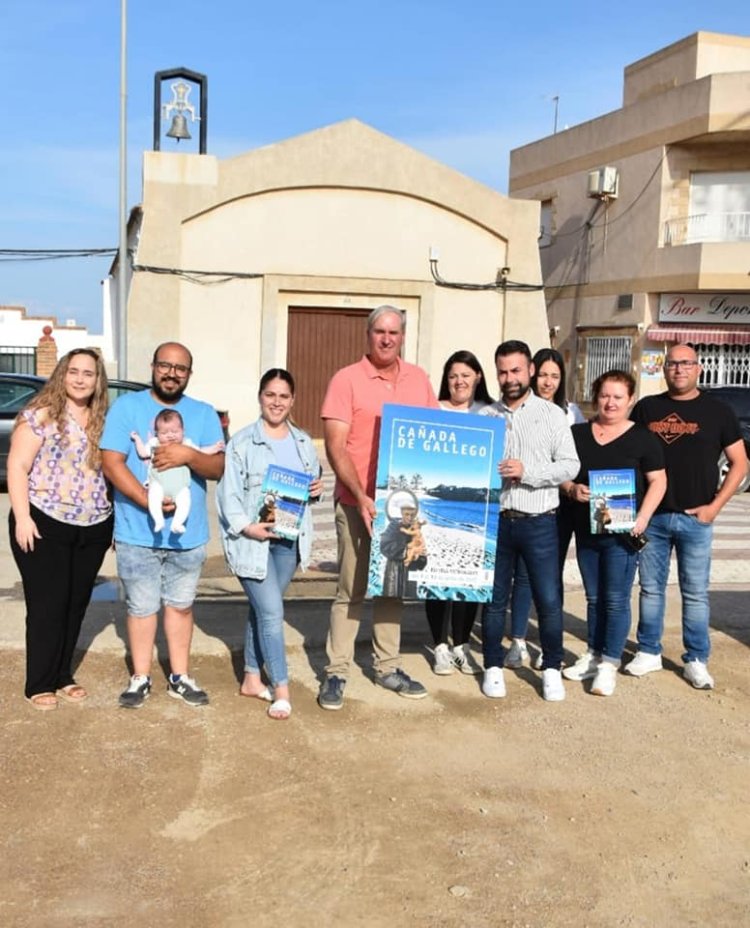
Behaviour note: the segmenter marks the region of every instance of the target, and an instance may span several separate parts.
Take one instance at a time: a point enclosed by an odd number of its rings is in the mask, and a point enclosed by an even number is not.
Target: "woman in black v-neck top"
[[[576,663],[562,672],[568,679],[581,680],[593,678],[592,693],[609,697],[614,692],[617,671],[631,625],[630,595],[637,564],[637,538],[643,534],[652,515],[666,490],[666,473],[661,449],[657,440],[646,428],[629,420],[628,416],[634,400],[635,382],[629,372],[609,371],[598,377],[591,390],[597,413],[591,422],[575,425],[572,430],[582,468],[574,480],[560,487],[575,503],[574,512],[577,558],[584,585],[587,604],[588,650]],[[610,497],[600,492],[592,502],[590,486],[592,471],[609,472],[597,478],[602,481],[611,480],[613,484],[634,483],[634,491],[629,502],[622,492]]]

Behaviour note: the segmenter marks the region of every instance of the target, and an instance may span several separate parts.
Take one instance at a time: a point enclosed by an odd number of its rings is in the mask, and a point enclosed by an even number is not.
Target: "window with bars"
[[[598,376],[610,370],[619,370],[631,372],[633,340],[631,336],[589,336],[586,340],[586,359],[584,393],[586,399],[590,398],[592,385]]]
[[[692,345],[697,353],[702,366],[702,370],[699,380],[699,385],[708,387],[721,385],[750,387],[750,345],[722,345],[699,343]]]
[[[22,346],[0,346],[0,372],[5,373],[21,373],[36,374],[36,351],[35,347]]]

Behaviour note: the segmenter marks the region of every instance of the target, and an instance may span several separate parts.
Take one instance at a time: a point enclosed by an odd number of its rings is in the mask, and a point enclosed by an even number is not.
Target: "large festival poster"
[[[376,484],[376,517],[373,524],[368,592],[372,596],[489,602],[493,583],[501,480],[496,467],[503,456],[505,425],[503,418],[387,404],[383,407]]]

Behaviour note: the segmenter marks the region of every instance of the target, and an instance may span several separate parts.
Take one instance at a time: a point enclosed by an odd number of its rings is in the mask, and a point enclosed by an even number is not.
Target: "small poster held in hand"
[[[269,464],[261,489],[261,500],[258,512],[258,522],[273,523],[274,535],[294,541],[298,537],[304,511],[309,498],[309,489],[314,475]]]

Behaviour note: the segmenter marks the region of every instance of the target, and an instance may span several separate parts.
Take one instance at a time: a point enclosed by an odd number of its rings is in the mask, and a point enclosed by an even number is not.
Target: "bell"
[[[192,138],[188,129],[186,117],[182,114],[178,114],[173,117],[170,129],[166,133],[167,137],[174,138],[178,142],[181,140],[187,140]]]

